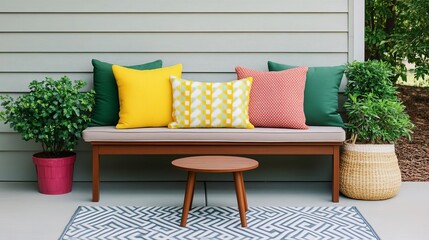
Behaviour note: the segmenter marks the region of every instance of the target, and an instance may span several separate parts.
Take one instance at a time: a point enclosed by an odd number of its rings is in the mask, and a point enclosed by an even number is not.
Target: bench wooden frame
[[[92,184],[92,202],[98,202],[100,198],[100,155],[143,155],[147,154],[156,155],[172,154],[183,155],[273,155],[328,155],[332,156],[332,202],[339,202],[339,168],[340,148],[341,142],[332,142],[298,143],[288,142],[282,143],[272,142],[268,143],[242,142],[91,142],[92,146],[93,175]]]

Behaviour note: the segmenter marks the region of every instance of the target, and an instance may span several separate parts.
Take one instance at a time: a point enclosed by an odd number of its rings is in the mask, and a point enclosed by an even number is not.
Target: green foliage
[[[353,136],[352,139],[355,143],[356,140],[361,143],[370,143],[374,144],[387,143],[393,143],[402,136],[406,136],[411,140],[411,136],[413,125],[409,117],[406,113],[403,104],[397,100],[393,99],[381,99],[376,97],[372,94],[370,94],[365,98],[358,100],[358,96],[354,95],[350,95],[348,100],[345,104],[349,121],[346,125],[348,132]]]
[[[372,0],[370,1],[365,1],[366,6],[365,17],[365,59],[382,60],[391,64],[393,73],[392,80],[395,81],[400,77],[406,81],[406,73],[407,69],[403,62],[405,60],[416,65],[416,78],[423,78],[429,75],[429,38],[429,0]]]
[[[381,98],[396,98],[396,89],[390,80],[392,74],[390,65],[381,61],[369,61],[363,62],[355,61],[347,65],[345,72],[345,74],[348,80],[348,84],[346,90],[346,95],[351,95],[364,96],[370,94],[372,94]]]
[[[389,65],[379,61],[356,62],[356,61],[347,65],[346,74],[348,81],[346,92],[347,100],[344,106],[348,119],[346,126],[348,132],[351,136],[352,142],[379,144],[384,143],[393,143],[402,136],[407,136],[410,140],[412,131],[414,126],[405,110],[405,108],[396,95],[396,90],[389,78],[392,74],[389,68]]]
[[[29,86],[29,93],[19,97],[15,100],[9,96],[0,96],[1,105],[5,109],[0,112],[0,119],[9,124],[11,128],[20,133],[25,141],[32,140],[41,143],[46,156],[55,157],[59,156],[63,151],[73,151],[76,144],[77,139],[81,137],[81,133],[87,126],[91,119],[90,116],[94,102],[94,91],[86,92],[78,91],[87,84],[83,81],[79,80],[73,82],[66,76],[56,81],[51,78],[47,78],[42,81],[32,81]]]
[[[391,37],[396,40],[396,44],[394,44],[390,52],[396,55],[401,59],[406,59],[410,62],[416,64],[415,75],[417,79],[422,78],[423,80],[425,76],[429,76],[429,0],[403,0],[400,5],[403,11],[398,11],[397,16],[398,25],[397,29]]]

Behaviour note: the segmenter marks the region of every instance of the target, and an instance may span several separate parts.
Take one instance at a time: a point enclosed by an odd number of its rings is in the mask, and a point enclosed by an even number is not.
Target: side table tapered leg
[[[241,172],[234,172],[233,175],[234,175],[234,179],[236,192],[237,199],[239,211],[241,222],[242,227],[247,227],[246,212],[246,207],[244,201],[245,201],[243,196],[244,196],[243,182]]]
[[[191,198],[189,208],[189,212],[192,208],[194,195],[195,189],[195,177],[194,179],[194,185],[192,189]]]
[[[247,200],[245,187],[244,182],[243,172],[239,172],[241,180],[241,183],[243,191],[242,190],[243,195],[245,210],[247,213],[248,209],[248,205]]]
[[[189,171],[188,174],[187,182],[186,187],[184,201],[182,213],[181,223],[180,226],[184,227],[186,226],[188,214],[191,207],[192,202],[195,183],[196,173],[194,172]]]

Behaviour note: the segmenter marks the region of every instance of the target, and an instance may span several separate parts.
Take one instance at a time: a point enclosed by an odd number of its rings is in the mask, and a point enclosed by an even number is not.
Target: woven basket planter
[[[343,147],[343,151],[341,155],[340,168],[340,190],[345,196],[356,199],[369,200],[381,200],[394,197],[399,192],[401,181],[401,174],[398,163],[393,144],[351,144],[345,143]]]

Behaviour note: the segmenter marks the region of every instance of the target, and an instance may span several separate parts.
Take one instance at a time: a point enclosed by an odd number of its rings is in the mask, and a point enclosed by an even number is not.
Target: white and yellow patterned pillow
[[[225,82],[199,82],[181,79],[171,75],[170,80],[172,85],[173,101],[173,121],[167,126],[171,128],[255,128],[249,121],[248,112],[249,97],[251,85],[253,80],[251,77],[240,80]]]

